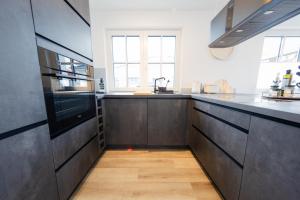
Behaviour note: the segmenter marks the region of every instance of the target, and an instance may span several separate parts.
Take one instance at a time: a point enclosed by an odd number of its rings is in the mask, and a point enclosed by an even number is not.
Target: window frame
[[[107,73],[108,91],[114,92],[133,92],[139,89],[148,90],[152,91],[154,87],[148,86],[147,68],[148,64],[147,54],[148,55],[148,43],[147,36],[176,36],[175,53],[175,60],[174,79],[174,83],[173,88],[169,88],[177,91],[179,90],[180,78],[180,49],[181,29],[167,30],[150,30],[146,29],[140,30],[132,30],[106,29],[106,44],[107,54],[106,56],[107,60],[106,64],[107,68]],[[116,88],[114,79],[113,54],[113,46],[112,37],[115,36],[140,36],[140,85],[139,87]]]

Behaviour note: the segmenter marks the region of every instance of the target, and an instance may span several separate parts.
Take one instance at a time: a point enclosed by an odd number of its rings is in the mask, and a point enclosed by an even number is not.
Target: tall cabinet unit
[[[59,54],[81,62],[85,64],[92,65],[92,60],[91,37],[89,22],[89,12],[88,1],[66,0],[31,0],[32,8],[32,15],[34,19],[35,32],[39,46]],[[51,143],[53,151],[53,157],[57,182],[57,186],[59,194],[60,200],[64,200],[69,198],[86,175],[89,170],[97,160],[100,154],[98,127],[98,118],[96,114],[96,108],[89,118],[82,121],[77,125],[57,136],[52,139]],[[89,101],[90,104],[94,104],[94,101]],[[93,93],[93,91],[88,92]]]
[[[2,47],[0,49],[1,68],[0,79],[0,111],[1,115],[0,126],[0,199],[12,200],[15,199],[45,199],[54,200],[58,199],[58,194],[55,177],[52,153],[51,151],[50,136],[46,119],[46,113],[39,67],[30,0],[5,0],[1,1],[0,12],[0,41]]]

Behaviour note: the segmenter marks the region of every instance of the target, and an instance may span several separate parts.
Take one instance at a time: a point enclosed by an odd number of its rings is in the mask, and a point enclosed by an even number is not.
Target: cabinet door
[[[49,39],[82,55],[88,58],[92,59],[91,38],[90,28],[70,6],[63,0],[32,0],[32,7],[34,19],[35,27],[35,31],[39,34]]]
[[[0,79],[0,111],[1,115],[0,126],[0,134],[9,131],[28,125],[47,119],[46,112],[44,103],[44,99],[40,74],[40,69],[38,61],[36,44],[35,39],[33,23],[30,5],[30,0],[2,0],[0,8],[0,22],[1,26],[0,31],[0,42],[1,46],[0,51],[1,68]]]
[[[58,199],[58,194],[55,176],[52,153],[51,154],[50,137],[47,124],[39,127],[19,134],[2,140],[0,140],[0,176],[1,174],[0,183],[0,199],[11,200],[25,199],[32,200],[40,199],[47,200],[53,200]]]
[[[147,99],[105,99],[104,102],[105,128],[107,144],[110,145],[147,145]]]
[[[188,100],[182,99],[149,99],[148,102],[148,145],[160,145],[164,146],[175,145],[186,145],[186,139],[187,125],[186,121],[187,117]]]
[[[89,1],[87,0],[66,0],[67,2],[71,4],[71,5],[81,16],[82,18],[83,16],[84,20],[90,24],[90,18],[89,5]]]
[[[243,178],[240,199],[245,200],[261,199],[268,200],[280,200],[284,199],[295,200],[300,198],[300,149],[300,128],[295,127],[264,119],[256,117],[252,117],[246,153],[246,157],[244,167]]]

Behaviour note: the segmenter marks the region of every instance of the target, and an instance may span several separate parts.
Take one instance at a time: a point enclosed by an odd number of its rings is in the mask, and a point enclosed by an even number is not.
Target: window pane
[[[165,62],[175,62],[175,51],[176,41],[176,37],[174,36],[170,36],[166,37],[163,37],[162,40],[162,61]]]
[[[160,70],[160,64],[148,64],[148,84],[149,86],[153,86],[154,84],[154,79],[157,78],[161,77]]]
[[[112,37],[113,43],[113,62],[123,63],[126,62],[126,41],[125,43],[126,38],[123,36],[114,36]]]
[[[114,64],[114,76],[115,84],[115,88],[126,88],[126,78],[127,80],[126,65],[124,64]]]
[[[276,61],[279,54],[280,47],[281,41],[281,37],[265,37],[264,39],[264,43],[262,56],[262,60],[266,61],[267,62],[272,62]]]
[[[170,82],[168,83],[168,87],[173,87],[174,85],[174,77],[175,65],[173,64],[163,64],[162,67],[162,76],[166,78],[166,82],[167,81],[169,80]]]
[[[129,36],[131,37],[127,37],[127,52],[128,62],[131,63],[139,63],[140,61],[140,39],[141,38],[137,37]]]
[[[140,73],[139,68],[140,70],[140,65],[138,64],[128,64],[128,87],[135,87],[139,86],[140,81],[139,76],[140,78]]]
[[[287,37],[285,38],[284,39],[284,44],[282,48],[282,50],[279,61],[282,62],[297,62],[299,49],[300,49],[300,37]]]
[[[155,36],[149,36],[148,39],[148,61],[149,63],[154,62],[159,63],[161,60],[161,37]]]

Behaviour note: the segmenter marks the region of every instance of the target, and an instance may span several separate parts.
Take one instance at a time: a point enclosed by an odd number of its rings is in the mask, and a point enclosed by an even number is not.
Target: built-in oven
[[[50,133],[52,139],[81,123],[95,116],[96,116],[95,99],[95,93],[93,76],[93,67],[90,65],[57,53],[38,46],[39,57],[42,79],[46,106]]]

